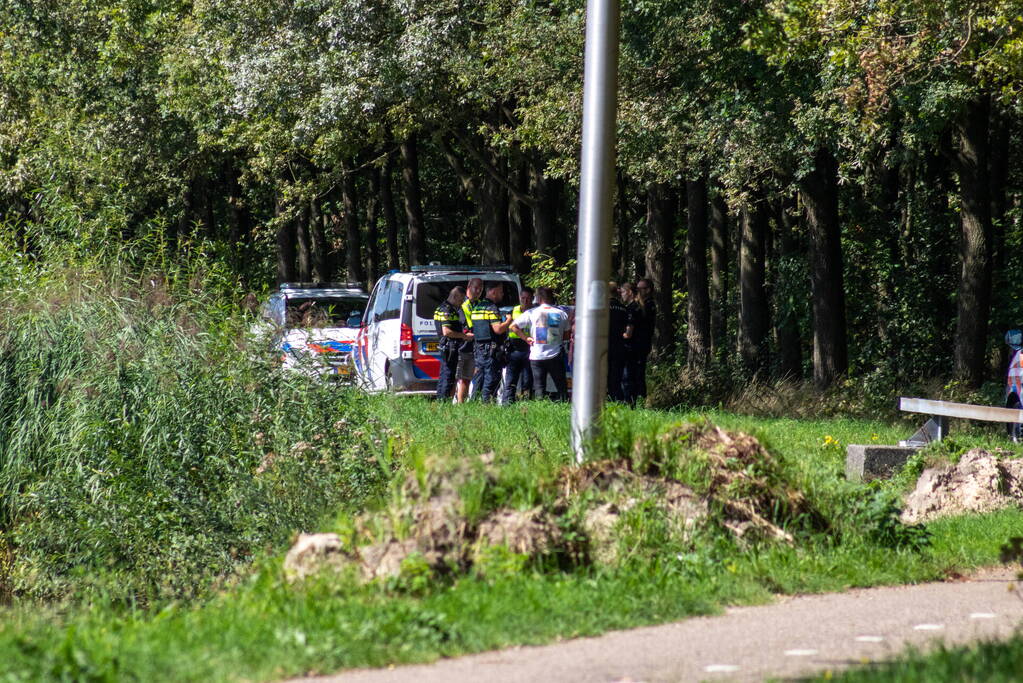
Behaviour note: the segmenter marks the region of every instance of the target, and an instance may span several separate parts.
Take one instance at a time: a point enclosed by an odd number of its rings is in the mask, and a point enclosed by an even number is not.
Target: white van
[[[411,272],[392,272],[380,278],[372,290],[358,335],[354,363],[358,383],[369,391],[390,390],[403,393],[435,393],[440,370],[439,343],[433,316],[437,308],[456,285],[466,286],[469,279],[476,277],[483,279],[486,289],[496,282],[504,286],[503,300],[497,304],[507,313],[517,304],[521,283],[520,277],[507,267],[429,265],[412,267]]]

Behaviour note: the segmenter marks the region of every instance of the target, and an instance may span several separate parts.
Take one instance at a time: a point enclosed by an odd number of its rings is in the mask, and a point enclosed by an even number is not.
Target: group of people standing
[[[646,367],[652,347],[657,314],[652,281],[642,278],[635,284],[627,282],[620,285],[614,282],[609,283],[608,392],[608,399],[633,405],[644,400],[647,394]]]
[[[440,339],[441,365],[436,398],[464,402],[474,381],[483,402],[497,400],[503,374],[505,381],[499,402],[506,404],[514,402],[520,389],[535,399],[547,396],[548,379],[553,383],[555,400],[568,400],[567,375],[574,309],[556,305],[555,293],[550,287],[524,288],[519,292],[519,303],[503,319],[499,309],[504,295],[504,284],[498,281],[485,290],[482,278],[471,278],[465,288],[456,285],[436,310],[434,319]],[[611,283],[608,370],[608,397],[612,400],[633,403],[646,396],[645,369],[650,351],[656,314],[649,280],[640,280],[636,285]]]

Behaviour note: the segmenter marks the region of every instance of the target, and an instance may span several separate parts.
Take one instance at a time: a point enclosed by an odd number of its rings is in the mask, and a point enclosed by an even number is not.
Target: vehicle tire
[[[393,393],[395,389],[394,386],[394,380],[393,371],[392,367],[388,364],[385,368],[385,390],[389,393]]]
[[[1008,437],[1014,442],[1020,442],[1023,438],[1023,423],[1007,423],[1006,426]],[[1006,402],[1006,408],[1019,409],[1023,406],[1018,396],[1012,395]]]

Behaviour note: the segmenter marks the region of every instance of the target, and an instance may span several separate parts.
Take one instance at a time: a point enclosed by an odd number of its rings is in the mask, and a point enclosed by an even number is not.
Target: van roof
[[[514,274],[514,269],[509,265],[490,265],[486,266],[474,265],[443,265],[434,263],[427,265],[416,265],[411,267],[412,273],[436,273],[441,272],[446,273],[469,274],[484,274],[501,273]]]

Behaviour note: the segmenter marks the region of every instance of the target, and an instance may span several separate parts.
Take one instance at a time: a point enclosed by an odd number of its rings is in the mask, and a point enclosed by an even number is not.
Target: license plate
[[[351,370],[350,366],[346,365],[341,365],[333,368],[333,374],[341,376],[348,376],[351,374]]]
[[[432,342],[425,342],[423,346],[425,352],[430,353],[437,352],[439,349],[439,342],[435,342],[431,341]]]

